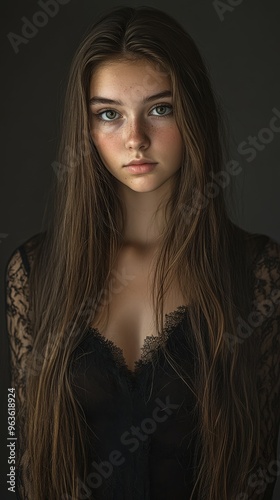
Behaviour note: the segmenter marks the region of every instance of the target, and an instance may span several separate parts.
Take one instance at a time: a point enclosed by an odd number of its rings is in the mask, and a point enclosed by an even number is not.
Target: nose
[[[147,124],[145,125],[141,119],[136,118],[129,121],[126,126],[124,131],[125,137],[125,147],[128,149],[140,149],[147,148],[150,144],[150,140],[148,132]]]

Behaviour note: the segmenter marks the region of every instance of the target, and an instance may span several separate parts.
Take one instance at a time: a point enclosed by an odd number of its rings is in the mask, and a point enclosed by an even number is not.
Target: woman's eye
[[[105,110],[105,111],[98,113],[97,116],[100,119],[104,121],[115,121],[113,120],[117,117],[114,115],[118,115],[118,113],[116,111],[112,110]],[[102,117],[102,115],[105,115],[107,118]]]
[[[108,109],[96,114],[97,118],[102,121],[107,122],[111,122],[115,121],[118,117],[119,113],[113,110]],[[157,114],[153,114],[153,116],[162,117],[170,115],[172,112],[172,106],[170,105],[157,105],[159,106],[155,106],[152,110],[153,113],[156,109]]]
[[[155,116],[166,116],[172,113],[172,106],[170,105],[159,105],[152,109],[154,110],[151,111],[157,110],[157,113],[159,113]],[[169,112],[167,113],[164,111],[168,110]]]

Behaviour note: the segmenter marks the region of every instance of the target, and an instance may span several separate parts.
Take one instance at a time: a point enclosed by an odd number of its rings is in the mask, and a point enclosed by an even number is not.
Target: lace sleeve
[[[27,456],[21,449],[20,440],[20,435],[21,423],[24,417],[25,387],[25,377],[27,360],[32,348],[32,341],[30,317],[29,300],[28,271],[23,261],[23,255],[21,250],[17,248],[12,255],[7,265],[6,278],[6,311],[7,327],[10,350],[11,387],[15,388],[16,400],[16,424],[17,446],[16,454],[17,458],[16,470],[17,498],[24,499],[30,498],[27,493],[26,484],[28,480],[24,480],[25,486],[23,486],[24,466]]]
[[[27,356],[32,347],[32,339],[30,326],[29,307],[29,293],[27,272],[23,264],[20,251],[17,249],[13,254],[7,266],[6,281],[6,313],[8,334],[10,349],[11,384],[16,390],[17,401],[21,406],[24,401],[25,385],[25,369]]]
[[[255,277],[254,300],[256,316],[251,315],[250,321],[253,328],[259,339],[258,378],[259,399],[261,419],[261,448],[257,471],[250,478],[250,485],[259,499],[271,498],[273,487],[280,472],[280,464],[277,458],[277,441],[280,424],[280,245],[275,241],[269,238],[255,263],[254,270]]]

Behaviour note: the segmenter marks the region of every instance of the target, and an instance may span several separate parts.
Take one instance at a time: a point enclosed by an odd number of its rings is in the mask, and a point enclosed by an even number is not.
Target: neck
[[[125,224],[123,232],[123,241],[125,245],[129,246],[145,248],[152,248],[158,246],[161,241],[163,232],[167,222],[164,215],[166,203],[162,201],[168,199],[170,194],[167,188],[168,186],[163,185],[155,191],[149,192],[137,192],[130,189],[125,186],[121,186],[121,192],[120,197],[124,206],[125,220]]]

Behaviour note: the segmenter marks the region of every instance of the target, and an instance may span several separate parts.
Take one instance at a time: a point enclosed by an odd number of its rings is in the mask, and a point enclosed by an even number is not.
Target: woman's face
[[[172,178],[181,166],[184,148],[183,142],[173,114],[171,87],[170,79],[166,73],[161,72],[146,60],[134,61],[123,61],[119,62],[115,61],[103,63],[95,70],[91,80],[90,89],[90,117],[92,139],[105,166],[119,182],[121,189],[130,189],[137,192],[147,192],[156,190],[165,184],[171,185]],[[136,170],[127,167],[128,163],[137,159],[143,161],[147,160],[154,163],[149,167]]]

